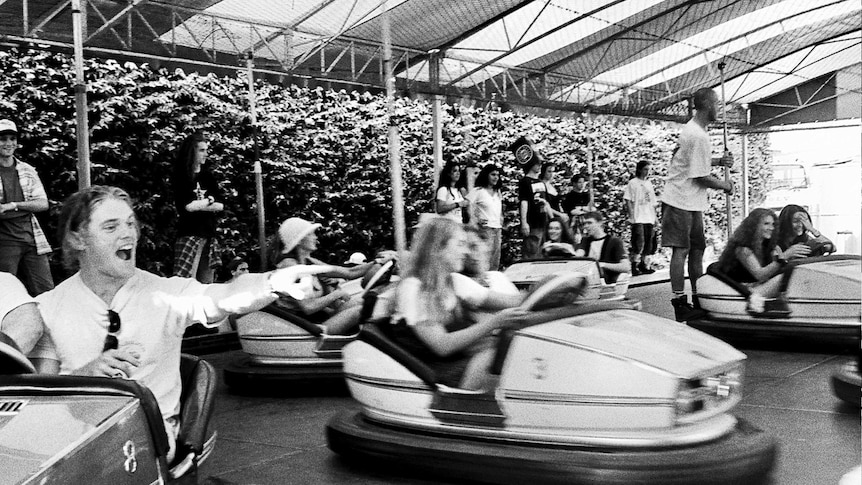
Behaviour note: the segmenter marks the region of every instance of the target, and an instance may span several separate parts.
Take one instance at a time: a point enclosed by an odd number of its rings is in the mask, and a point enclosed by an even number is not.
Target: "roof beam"
[[[657,75],[665,71],[669,68],[682,64],[701,55],[707,51],[715,50],[720,47],[731,43],[743,38],[747,38],[751,34],[769,28],[776,24],[783,24],[784,21],[803,15],[809,14],[822,8],[830,7],[837,3],[841,3],[845,0],[836,0],[831,3],[822,4],[798,13],[789,15],[780,19],[764,24],[755,29],[751,30],[739,35],[725,40],[710,47],[701,49],[701,52],[684,57],[668,65],[661,66],[657,69],[629,82],[629,86],[624,87],[605,93],[602,95],[587,101],[588,104],[609,95],[615,94],[621,90]],[[733,56],[724,56],[728,57],[733,58]],[[738,60],[743,63],[746,61]]]
[[[105,22],[104,24],[97,29],[85,39],[85,43],[89,41],[110,27],[113,31],[113,25],[122,20],[125,16],[129,14],[139,5],[144,3],[148,0],[134,0],[113,17],[109,20],[105,20],[96,7],[95,3],[90,4],[94,9]]]
[[[72,0],[63,0],[56,5],[42,17],[36,21],[32,29],[28,32],[27,36],[36,36],[38,32],[42,30],[45,25],[46,25],[55,18],[68,7],[70,6]]]
[[[622,2],[623,0],[615,0],[610,3],[592,10],[588,13],[582,14],[562,24],[557,27],[546,32],[539,36],[516,47],[505,53],[499,55],[453,80],[449,81],[446,86],[451,86],[468,76],[483,69],[488,66],[513,53],[545,38],[573,24],[591,16],[605,9]]]
[[[534,0],[522,0],[515,5],[493,17],[492,17],[455,37],[435,47],[432,51],[444,51],[468,38],[477,32],[489,26],[524,7]],[[428,59],[430,54],[426,52],[414,58],[414,64]],[[397,76],[407,69],[403,66],[397,65],[393,69],[393,75]]]

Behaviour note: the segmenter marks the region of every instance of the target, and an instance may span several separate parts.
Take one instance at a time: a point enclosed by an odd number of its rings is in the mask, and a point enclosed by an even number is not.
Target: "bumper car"
[[[461,480],[496,483],[580,483],[601,484],[756,483],[767,475],[776,457],[776,440],[729,413],[741,399],[745,355],[719,340],[671,321],[634,310],[625,302],[592,302],[574,304],[554,289],[568,274],[545,283],[524,301],[523,312],[516,312],[511,330],[500,333],[492,373],[500,376],[493,391],[474,391],[443,386],[426,364],[394,343],[387,335],[388,321],[365,324],[357,339],[344,348],[345,373],[351,393],[362,409],[338,414],[327,424],[328,447],[349,461],[402,468],[409,473],[426,473]]]
[[[834,394],[840,399],[858,407],[862,407],[862,370],[860,364],[862,361],[862,353],[856,358],[845,363],[839,371],[834,374],[831,379],[831,386]]]
[[[535,284],[552,276],[567,273],[581,273],[587,277],[588,286],[586,299],[591,300],[620,301],[625,300],[631,277],[631,273],[621,273],[615,283],[606,283],[601,276],[601,269],[597,261],[589,258],[569,257],[556,257],[552,259],[530,259],[517,262],[508,267],[504,273],[520,290],[527,290],[532,288]]]
[[[845,346],[858,349],[862,319],[862,263],[858,255],[832,255],[796,260],[787,265],[782,276],[790,312],[788,316],[780,318],[767,318],[752,316],[746,311],[749,289],[726,276],[713,264],[697,282],[700,307],[709,313],[705,318],[687,322],[690,326],[733,342],[758,342],[807,347],[822,347]]]
[[[322,326],[311,322],[296,314],[273,305],[269,305],[261,310],[242,315],[235,319],[243,354],[224,368],[225,383],[232,389],[253,392],[279,389],[278,384],[301,381],[323,383],[329,381],[342,381],[342,347],[355,339],[356,335],[328,335],[323,332]],[[363,292],[388,284],[396,270],[395,262],[389,261],[363,281]],[[362,310],[369,313],[373,307],[373,303],[371,308]]]
[[[0,445],[0,468],[3,472],[3,483],[12,484],[36,483],[139,484],[165,483],[176,484],[198,484],[198,467],[209,455],[215,445],[216,433],[208,428],[212,411],[217,377],[211,365],[194,356],[183,354],[181,364],[182,385],[181,410],[181,426],[174,463],[166,463],[168,444],[158,404],[149,389],[131,380],[73,376],[37,375],[31,364],[4,335],[0,334]]]

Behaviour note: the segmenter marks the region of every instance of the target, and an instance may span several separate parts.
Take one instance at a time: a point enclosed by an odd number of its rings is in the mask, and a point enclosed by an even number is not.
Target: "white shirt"
[[[656,214],[655,210],[657,201],[654,188],[650,181],[635,177],[629,181],[624,190],[624,194],[623,198],[633,202],[634,208],[632,216],[632,222],[638,224],[655,224],[656,220]]]
[[[2,322],[6,315],[21,305],[28,303],[34,303],[35,301],[27,292],[25,288],[15,275],[5,272],[0,272],[0,331],[2,331]]]
[[[498,190],[487,190],[486,188],[480,187],[471,192],[468,197],[473,205],[474,204],[478,220],[483,220],[487,221],[484,227],[493,228],[502,228],[502,197]]]
[[[671,160],[668,170],[662,201],[667,204],[682,210],[703,212],[707,210],[709,206],[707,191],[705,187],[696,183],[693,179],[710,175],[711,163],[711,144],[709,135],[703,128],[692,119],[684,127],[680,133],[678,147]]]
[[[37,296],[50,340],[42,343],[43,356],[50,356],[50,350],[54,351],[61,364],[60,374],[68,374],[96,359],[102,353],[108,329],[108,308],[118,313],[121,320],[120,329],[117,335],[120,348],[132,345],[140,354],[141,363],[129,377],[148,387],[154,395],[165,419],[179,414],[181,392],[180,359],[182,337],[187,326],[196,323],[206,324],[205,304],[210,300],[203,294],[208,287],[193,279],[177,277],[164,278],[137,268],[135,275],[118,291],[109,306],[85,285],[78,273],[64,281],[52,290]]]
[[[425,311],[428,307],[422,294],[420,279],[413,277],[403,279],[399,283],[397,301],[397,315],[404,318],[407,325],[415,326],[424,322],[428,322],[430,318]],[[469,305],[476,307],[480,306],[486,300],[489,290],[465,275],[453,273],[452,278],[454,292],[451,297],[442,303],[445,311],[453,312],[459,300],[465,302]]]
[[[460,192],[457,188],[439,187],[436,193],[436,200],[448,203],[451,203],[463,201],[464,199]],[[439,213],[440,216],[448,218],[459,223],[463,223],[462,212],[462,207],[458,207],[443,213]]]

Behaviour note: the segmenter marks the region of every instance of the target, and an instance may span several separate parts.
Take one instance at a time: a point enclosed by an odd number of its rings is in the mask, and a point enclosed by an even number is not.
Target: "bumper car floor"
[[[223,381],[223,374],[219,371],[220,379],[214,419],[219,438],[214,451],[200,471],[201,483],[220,484],[271,484],[284,483],[321,484],[404,484],[427,485],[443,483],[460,483],[431,476],[399,472],[379,466],[350,463],[329,450],[326,438],[326,425],[334,415],[359,408],[344,390],[316,389],[301,383],[284,390],[285,396],[246,396],[231,393]],[[821,353],[802,353],[754,349],[742,349],[748,356],[743,400],[735,411],[736,415],[773,436],[779,443],[778,456],[774,469],[764,483],[772,485],[802,485],[837,484],[847,472],[860,465],[862,446],[860,439],[860,410],[834,396],[831,387],[831,378],[849,359],[848,355]],[[667,284],[641,286],[630,291],[630,297],[642,300],[646,311],[666,317],[672,316]],[[220,371],[236,358],[238,351],[203,356]]]

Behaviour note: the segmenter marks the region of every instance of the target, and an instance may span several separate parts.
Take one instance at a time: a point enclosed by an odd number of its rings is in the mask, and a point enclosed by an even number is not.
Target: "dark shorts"
[[[654,241],[653,234],[654,228],[653,224],[632,224],[631,231],[632,231],[631,240],[631,253],[633,254],[650,255],[655,253]]]
[[[705,249],[706,245],[705,240],[702,212],[696,211],[686,211],[663,203],[662,208],[662,227],[661,238],[663,247],[694,249]]]

